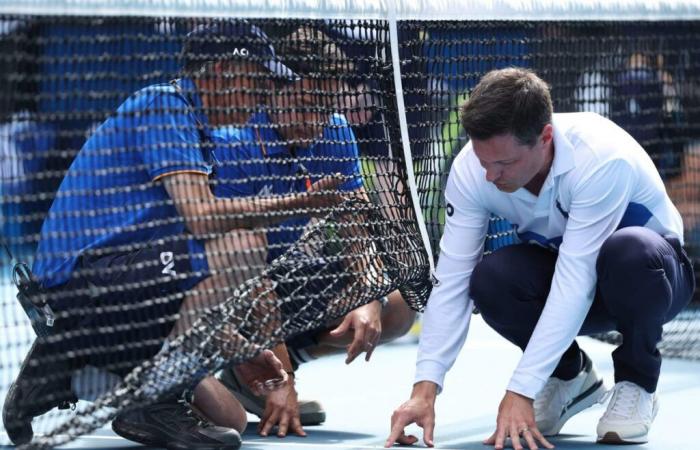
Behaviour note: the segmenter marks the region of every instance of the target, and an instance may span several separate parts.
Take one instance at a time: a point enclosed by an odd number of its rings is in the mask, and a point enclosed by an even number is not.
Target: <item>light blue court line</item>
[[[389,422],[393,410],[409,397],[411,389],[416,351],[415,344],[396,344],[378,348],[370,363],[359,360],[346,367],[341,355],[303,365],[299,371],[297,387],[301,398],[318,399],[324,404],[328,418],[324,425],[306,428],[308,438],[290,437],[281,439],[274,437],[263,438],[254,433],[258,418],[250,416],[251,423],[243,437],[243,448],[262,450],[377,449],[382,447],[389,432]],[[493,432],[498,404],[512,372],[520,356],[520,352],[489,329],[478,316],[474,316],[467,344],[446,379],[445,390],[437,399],[437,425],[435,433],[436,448],[447,450],[489,450],[481,442]],[[668,359],[664,361],[660,383],[660,410],[650,434],[650,443],[636,446],[625,446],[623,450],[696,450],[694,432],[697,428],[697,407],[700,403],[700,363]],[[589,409],[572,418],[565,426],[560,436],[551,440],[559,450],[602,450],[608,447],[595,444],[595,427],[605,408],[601,405]],[[138,448],[137,444],[120,439],[107,428],[63,447],[67,449],[115,449]],[[612,363],[610,356],[613,347],[584,337],[579,343],[590,355],[608,387],[613,385]],[[420,430],[413,425],[407,430],[423,438]],[[6,436],[0,431],[0,444],[8,444]],[[49,421],[38,419],[39,425],[46,426]],[[52,422],[66,416],[53,416]]]

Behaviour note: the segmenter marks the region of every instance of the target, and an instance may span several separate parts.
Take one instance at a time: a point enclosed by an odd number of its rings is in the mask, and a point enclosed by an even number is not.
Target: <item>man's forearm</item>
[[[217,199],[212,212],[214,217],[221,217],[226,219],[226,223],[221,231],[225,231],[236,228],[256,228],[268,225],[273,225],[291,218],[309,215],[310,203],[309,195],[304,193],[265,198],[237,198]]]
[[[252,229],[274,225],[291,218],[309,216],[314,212],[310,204],[311,200],[309,194],[302,193],[270,198],[216,198],[202,212],[189,221],[189,227],[192,232],[200,235],[210,233],[224,233],[234,229]]]
[[[288,353],[287,348],[285,343],[280,343],[273,348],[272,351],[275,355],[282,363],[284,370],[289,374],[293,374],[293,369],[292,365],[291,360]]]
[[[236,229],[250,229],[272,225],[290,218],[320,213],[314,209],[324,204],[324,192],[298,193],[268,198],[242,197],[226,198],[214,196],[204,175],[187,173],[171,175],[163,178],[163,184],[179,213],[185,220],[187,228],[192,234],[206,239],[208,234],[223,233]]]

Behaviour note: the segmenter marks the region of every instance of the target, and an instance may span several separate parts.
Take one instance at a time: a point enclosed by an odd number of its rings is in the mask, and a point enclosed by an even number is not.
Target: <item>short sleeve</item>
[[[212,184],[212,189],[215,196],[228,198],[233,197],[243,197],[256,195],[260,191],[259,180],[260,171],[264,169],[264,160],[261,154],[256,156],[255,148],[251,148],[252,139],[246,139],[247,131],[231,126],[216,128],[212,133],[212,141],[213,145],[212,156],[214,167],[214,178]]]
[[[348,191],[356,190],[363,186],[357,140],[345,117],[339,114],[333,114],[328,126],[324,129],[322,142],[318,144],[315,153],[315,166],[317,170],[312,171],[314,181],[328,175],[339,173],[346,177],[347,181],[340,186],[341,190]]]
[[[200,138],[194,114],[183,99],[173,93],[161,92],[151,94],[141,94],[148,96],[146,106],[139,110],[130,113],[133,117],[133,129],[129,135],[134,136],[133,140],[136,148],[142,156],[145,167],[151,178],[155,180],[167,175],[180,172],[194,172],[208,175],[212,169],[205,159],[200,146]],[[126,117],[122,123],[128,126],[129,121]]]

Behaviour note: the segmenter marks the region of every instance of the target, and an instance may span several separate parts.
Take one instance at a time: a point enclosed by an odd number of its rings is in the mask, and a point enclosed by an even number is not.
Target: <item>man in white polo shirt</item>
[[[595,113],[553,114],[548,85],[529,70],[511,68],[489,72],[482,79],[462,109],[462,123],[471,139],[455,160],[446,189],[446,221],[434,286],[423,320],[415,382],[411,398],[394,412],[387,447],[394,443],[413,444],[418,438],[404,434],[404,426],[414,422],[424,428],[424,443],[433,446],[435,396],[442,390],[444,378],[465,341],[472,309],[476,305],[489,325],[524,352],[499,407],[496,432],[484,442],[500,450],[509,436],[515,449],[521,449],[521,437],[530,449],[553,446],[544,437],[556,435],[571,416],[599,401],[606,391],[588,358],[574,340],[576,336],[618,329],[624,341],[613,353],[615,383],[607,409],[596,427],[599,443],[644,443],[659,404],[655,392],[662,360],[656,347],[661,337],[663,323],[672,319],[690,300],[695,283],[692,267],[683,250],[682,219],[666,193],[662,180],[644,149],[627,132]],[[504,217],[514,224],[521,243],[503,248],[481,258],[488,222],[491,213]]]

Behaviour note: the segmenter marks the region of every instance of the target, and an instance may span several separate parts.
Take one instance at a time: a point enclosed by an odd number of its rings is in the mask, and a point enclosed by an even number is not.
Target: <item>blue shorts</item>
[[[177,318],[185,293],[209,275],[203,242],[191,238],[171,241],[162,240],[150,242],[144,247],[129,252],[102,253],[94,250],[81,256],[69,282],[48,290],[48,301],[56,315],[55,333],[65,333],[54,341],[58,352],[73,352],[77,357],[76,366],[92,365],[123,375],[145,360],[152,357],[160,350],[163,340],[170,332]]]

